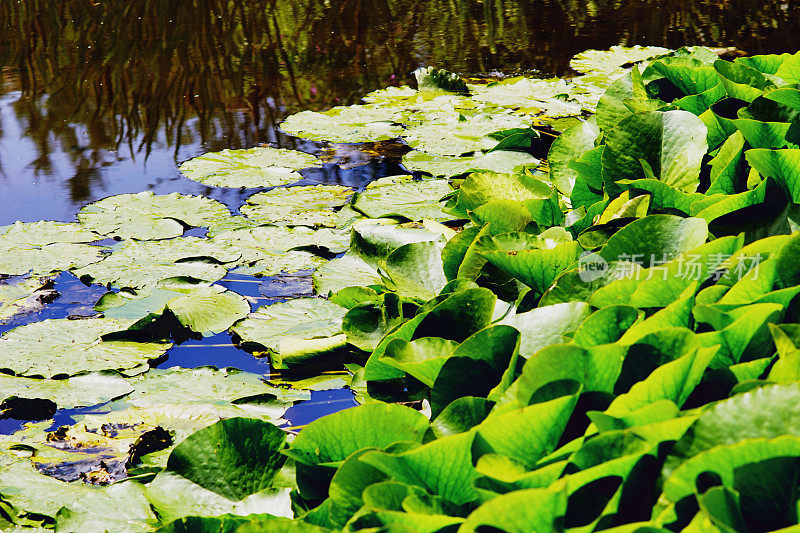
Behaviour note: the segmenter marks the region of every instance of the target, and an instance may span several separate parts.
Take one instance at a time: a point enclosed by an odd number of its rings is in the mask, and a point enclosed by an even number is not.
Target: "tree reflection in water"
[[[580,50],[625,44],[736,46],[753,53],[800,50],[800,35],[796,30],[800,5],[782,0],[185,0],[18,0],[0,2],[0,191],[16,198],[0,204],[0,224],[28,215],[20,209],[32,194],[53,203],[55,216],[68,217],[88,201],[126,189],[183,190],[190,186],[164,183],[178,180],[174,163],[204,151],[274,142],[291,147],[296,143],[277,134],[274,127],[287,112],[356,102],[361,95],[380,86],[405,83],[416,66],[432,64],[463,73],[536,70],[545,75],[567,75],[569,58]],[[41,185],[24,191],[35,182],[50,184],[54,192],[46,193]],[[148,170],[149,178],[133,177]]]

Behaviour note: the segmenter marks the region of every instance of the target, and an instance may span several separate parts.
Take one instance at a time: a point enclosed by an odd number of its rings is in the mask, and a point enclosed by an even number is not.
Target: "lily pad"
[[[43,399],[53,401],[59,408],[67,409],[104,403],[112,399],[124,396],[134,390],[122,376],[111,373],[90,373],[59,380],[17,377],[0,374],[0,400],[11,396],[27,399]]]
[[[444,213],[439,199],[453,191],[449,184],[448,180],[436,180],[414,181],[409,180],[404,182],[369,188],[362,192],[356,193],[353,198],[353,207],[371,218],[377,218],[395,216],[403,217],[413,221],[424,219],[430,219],[438,221],[446,221],[454,218],[450,215]]]
[[[608,50],[588,50],[575,55],[570,62],[570,67],[579,72],[586,74],[601,74],[612,80],[625,74],[629,69],[631,65],[640,62],[668,53],[669,49],[660,47],[636,45],[632,47],[613,46]]]
[[[102,235],[143,240],[151,240],[166,239],[183,235],[186,226],[207,227],[215,221],[230,217],[230,213],[224,205],[214,200],[199,196],[190,196],[173,193],[166,195],[156,195],[151,192],[142,192],[135,194],[126,194],[109,197],[83,207],[78,214],[78,219],[83,226]]]
[[[154,241],[128,241],[118,244],[111,255],[100,262],[73,270],[74,274],[82,279],[86,278],[94,283],[133,288],[151,288],[163,281],[172,278],[188,278],[211,282],[225,277],[227,270],[223,264],[238,261],[241,257],[241,253],[219,246],[213,241],[191,237]]]
[[[252,344],[266,349],[277,366],[301,363],[307,359],[321,355],[344,345],[346,336],[341,331],[342,319],[348,310],[326,300],[314,298],[303,298],[261,307],[248,317],[233,326],[230,330],[240,337],[244,343]]]
[[[104,341],[101,337],[107,334],[126,330],[130,323],[112,319],[91,319],[81,320],[50,319],[11,329],[0,337],[0,367],[21,376],[41,376],[48,378],[59,375],[72,375],[85,371],[131,369],[161,356],[171,345],[167,343],[121,341]]]
[[[208,153],[185,162],[179,167],[182,174],[188,178],[210,186],[238,188],[270,187],[292,183],[303,178],[296,170],[313,167],[321,166],[321,161],[312,155],[294,150],[264,147],[234,150],[228,149],[217,152]]]
[[[425,172],[435,176],[443,176],[447,177],[460,175],[473,171],[484,170],[502,173],[511,173],[516,172],[527,166],[537,166],[540,161],[527,153],[501,150],[489,153],[466,157],[453,157],[437,156],[418,151],[411,151],[403,157],[403,164],[408,170]]]
[[[377,115],[369,112],[371,108],[364,106],[357,106],[361,109],[350,110],[343,115],[337,113],[337,108],[325,113],[320,113],[312,111],[305,111],[291,115],[280,124],[280,129],[287,134],[315,141],[324,141],[340,143],[348,143],[371,142],[390,139],[398,137],[403,130],[402,126],[394,123],[396,112],[387,115],[385,112]]]
[[[338,213],[333,209],[347,203],[353,191],[349,188],[335,185],[325,186],[302,186],[287,188],[276,188],[269,191],[258,193],[248,198],[246,204],[240,208],[240,212],[250,220],[259,224],[284,224],[288,225],[337,227],[339,221]]]
[[[276,396],[276,402],[291,402],[299,400],[307,400],[310,396],[308,392],[288,390],[271,386],[264,382],[261,376],[232,369],[217,369],[210,367],[200,367],[192,369],[174,368],[164,370],[160,369],[152,369],[141,375],[127,380],[134,389],[125,399],[125,403],[140,407],[155,407],[166,404],[181,404],[233,402],[240,399],[269,394]]]

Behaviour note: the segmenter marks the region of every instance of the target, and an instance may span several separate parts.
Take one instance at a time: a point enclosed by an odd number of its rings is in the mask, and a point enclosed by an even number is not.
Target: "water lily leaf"
[[[441,257],[441,247],[437,242],[431,241],[404,244],[393,251],[386,259],[385,271],[394,290],[404,296],[412,298],[419,298],[427,301],[437,295],[446,284],[447,280],[443,270],[443,265]]]
[[[244,188],[267,187],[288,184],[302,179],[301,175],[295,171],[306,168],[321,166],[321,161],[312,155],[294,150],[265,147],[235,150],[227,149],[217,152],[211,152],[184,162],[180,167],[181,173],[188,178],[210,186],[221,187],[240,187]]]
[[[759,71],[744,64],[719,60],[714,63],[714,67],[720,75],[723,83],[729,96],[735,98],[749,102],[751,102],[763,94],[765,90],[776,85],[772,82]]]
[[[763,176],[774,177],[795,203],[800,202],[800,165],[800,149],[782,149],[778,150],[760,149],[754,149],[745,151],[745,157],[750,165]]]
[[[429,387],[432,388],[442,366],[453,353],[459,343],[436,337],[423,337],[410,342],[400,338],[394,339],[387,344],[380,361],[397,368],[416,378]]]
[[[59,375],[72,375],[84,371],[131,369],[161,356],[172,345],[164,343],[121,341],[105,341],[100,338],[109,333],[124,331],[131,323],[112,319],[91,319],[83,320],[50,319],[11,329],[0,337],[0,367],[22,376],[41,376],[48,378]]]
[[[520,353],[524,358],[529,358],[541,349],[549,345],[562,343],[564,334],[573,332],[577,330],[582,321],[592,313],[589,305],[583,302],[569,302],[540,307],[527,312],[508,316],[502,319],[501,323],[509,325],[520,331],[521,335]]]
[[[69,223],[46,221],[39,221],[31,223],[16,222],[8,226],[0,227],[0,247],[9,246],[13,244],[37,247],[55,243],[90,243],[102,239],[102,236],[76,223]]]
[[[272,532],[287,531],[314,533],[324,533],[326,530],[313,525],[301,522],[296,522],[266,514],[254,514],[243,516],[232,514],[223,514],[216,516],[186,516],[172,521],[160,527],[157,533],[241,533],[262,531],[267,526]],[[233,510],[240,511],[234,506]]]
[[[360,460],[373,466],[398,481],[423,488],[433,495],[441,497],[457,505],[465,504],[476,499],[478,495],[472,487],[472,481],[478,476],[471,462],[471,448],[474,436],[473,432],[468,432],[438,439],[408,451],[395,454],[375,451],[364,454]]]
[[[512,151],[496,151],[489,153],[466,157],[438,156],[415,150],[410,152],[403,157],[403,164],[409,171],[420,171],[436,176],[452,177],[474,171],[484,170],[502,173],[514,173],[526,166],[536,166],[540,161],[527,153]]]
[[[105,505],[112,507],[114,513],[106,518],[113,521],[115,515],[133,521],[128,531],[148,531],[152,526],[155,518],[141,494],[141,486],[134,482],[110,487],[96,487],[79,482],[66,483],[39,473],[26,461],[18,461],[3,469],[0,478],[0,488],[4,499],[20,509],[36,514],[54,517],[62,507],[80,507],[79,502],[85,501],[97,504],[96,510]],[[124,521],[120,526],[125,527]]]
[[[476,428],[476,434],[472,452],[479,454],[493,453],[508,457],[525,465],[530,468],[540,459],[553,451],[563,432],[577,402],[577,395],[571,395],[509,411],[491,415]]]
[[[578,242],[567,242],[550,249],[540,249],[512,251],[488,251],[480,253],[488,261],[513,277],[524,283],[537,293],[542,294],[550,287],[557,276],[576,261],[583,249]]]
[[[267,226],[259,226],[254,228],[220,232],[209,240],[209,244],[229,254],[240,254],[238,264],[262,268],[266,271],[273,271],[276,264],[288,266],[293,261],[304,264],[310,261],[300,260],[302,256],[280,257],[287,252],[303,248],[323,248],[336,254],[347,250],[349,235],[325,228],[317,230],[303,227]]]
[[[601,73],[609,78],[614,79],[626,73],[630,65],[644,61],[668,53],[669,49],[660,47],[636,45],[632,47],[613,46],[608,50],[588,50],[575,55],[570,62],[570,67],[582,73]]]
[[[167,465],[168,470],[233,501],[238,501],[250,495],[272,487],[274,478],[286,458],[281,454],[287,435],[271,423],[249,418],[232,418],[220,421],[192,434],[175,447],[171,453]]]
[[[310,399],[310,395],[307,391],[291,390],[271,386],[265,383],[261,376],[232,369],[218,370],[212,367],[202,367],[191,369],[176,368],[165,369],[151,369],[147,372],[128,381],[133,390],[124,400],[126,404],[141,407],[155,407],[166,404],[218,404],[222,402],[235,402],[239,405],[245,405],[248,398],[267,395],[274,395],[276,404],[283,402],[283,411],[294,401]]]
[[[767,386],[754,389],[718,403],[706,410],[693,426],[693,430],[677,443],[667,463],[667,467],[673,468],[679,463],[715,446],[735,444],[746,439],[773,438],[788,435],[798,436],[798,404],[796,399],[800,393],[800,388],[796,383]]]
[[[500,113],[489,115],[480,114],[461,120],[465,117],[456,115],[447,120],[426,122],[412,126],[403,131],[401,136],[413,149],[430,154],[441,156],[458,156],[472,152],[493,149],[498,143],[489,135],[499,130],[518,128],[524,128],[530,126],[530,120],[516,115]]]
[[[567,511],[567,495],[563,492],[545,489],[534,488],[516,491],[496,497],[480,506],[468,516],[464,526],[464,531],[479,531],[481,527],[496,528],[509,533],[524,533],[532,531],[553,531],[559,528],[558,523]]]
[[[328,261],[315,270],[313,277],[314,288],[317,293],[324,296],[334,293],[348,287],[382,285],[382,278],[374,268],[354,254],[349,253],[341,257]]]
[[[711,184],[707,192],[709,194],[720,193],[733,194],[741,189],[742,170],[741,166],[744,144],[744,138],[741,132],[735,132],[724,142],[716,156],[710,161],[711,169]]]
[[[325,416],[308,425],[298,436],[284,453],[295,460],[309,466],[320,465],[338,465],[356,451],[371,447],[376,448],[384,448],[394,443],[403,442],[421,442],[429,426],[428,421],[425,416],[411,408],[395,404],[371,403]],[[329,437],[333,434],[337,435],[336,440]]]
[[[41,246],[29,245],[14,242],[11,238],[7,239],[0,238],[0,275],[9,275],[13,276],[28,274],[35,276],[47,275],[56,272],[73,268],[80,268],[97,262],[101,260],[106,249],[98,246],[73,243],[54,243]]]
[[[604,182],[611,183],[623,179],[634,179],[644,177],[654,177],[685,192],[695,192],[699,184],[700,165],[707,149],[706,136],[707,130],[701,120],[691,113],[684,111],[653,111],[634,113],[620,121],[615,128],[607,133],[606,144],[602,157]],[[642,160],[650,167],[643,171]]]
[[[303,298],[261,307],[257,311],[233,326],[230,330],[246,342],[265,348],[273,359],[275,366],[284,368],[288,365],[302,363],[307,359],[327,353],[333,349],[343,346],[346,340],[341,329],[342,319],[348,310],[326,300],[314,298]]]
[[[627,414],[656,401],[666,399],[673,401],[678,407],[682,406],[702,377],[704,372],[717,352],[718,346],[707,348],[700,348],[659,367],[644,380],[633,385],[629,392],[617,397],[606,410],[606,414],[617,417]]]
[[[370,218],[393,217],[401,217],[414,221],[425,219],[440,221],[452,220],[454,217],[443,212],[439,199],[453,191],[447,180],[426,180],[424,181],[409,181],[393,184],[369,188],[354,195],[352,204],[354,208]]]
[[[774,457],[787,457],[796,456],[800,447],[800,440],[795,436],[786,435],[773,438],[751,438],[743,439],[734,443],[718,445],[699,452],[672,470],[665,470],[668,475],[664,487],[664,496],[671,501],[678,501],[688,495],[693,494],[697,477],[703,472],[712,472],[719,476],[724,484],[730,487],[734,486],[735,472],[738,467]]]
[[[553,141],[547,158],[553,182],[562,194],[571,195],[578,173],[577,171],[570,167],[570,163],[593,148],[600,131],[594,120],[588,120],[567,129]]]
[[[351,307],[343,319],[342,328],[347,337],[349,343],[365,351],[373,351],[385,335],[403,322],[402,302],[395,293],[386,293],[374,300],[362,302]]]
[[[617,342],[629,328],[639,321],[640,313],[636,308],[621,305],[619,306],[611,306],[598,310],[588,317],[580,326],[573,337],[574,343],[586,348],[597,345]]]
[[[516,383],[516,393],[519,404],[523,406],[528,405],[537,391],[550,383],[565,380],[575,381],[583,386],[581,392],[604,392],[611,393],[622,368],[624,349],[619,346],[603,346],[586,349],[577,346],[562,344],[557,344],[543,348],[528,358]]]
[[[108,486],[102,492],[96,491],[60,509],[55,517],[59,529],[65,531],[79,531],[103,533],[111,528],[122,533],[151,531],[152,526],[157,523],[157,518],[149,502],[145,496],[145,487],[134,481]]]
[[[126,292],[110,293],[103,297],[96,308],[103,311],[106,317],[138,320],[154,315],[161,315],[168,309],[186,327],[198,333],[219,333],[226,330],[235,322],[245,317],[250,311],[250,304],[239,294],[229,291],[218,285],[195,287],[191,289],[156,289],[143,298],[125,298]],[[105,303],[112,297],[113,303]]]
[[[60,409],[70,409],[104,403],[113,399],[126,395],[134,390],[128,382],[121,376],[110,373],[89,373],[58,380],[17,377],[0,374],[0,389],[2,393],[1,400],[12,396],[23,399],[43,399],[53,401]]]
[[[680,254],[693,249],[705,243],[708,235],[707,223],[700,218],[684,218],[672,215],[651,215],[635,220],[611,236],[599,253],[606,261],[621,261],[628,260],[642,264],[645,268],[666,263]]]
[[[224,205],[216,201],[201,196],[189,196],[173,193],[166,195],[156,195],[151,192],[142,192],[135,194],[126,194],[109,197],[83,207],[78,214],[78,220],[85,227],[102,235],[143,240],[157,240],[180,236],[184,233],[185,226],[208,227],[213,221],[230,217],[230,213]]]
[[[550,198],[553,194],[552,186],[528,174],[512,174],[492,172],[472,172],[464,181],[459,188],[456,206],[451,210],[455,213],[465,217],[468,211],[472,211],[493,200],[512,200],[522,202],[529,200],[542,200]]]
[[[469,396],[465,396],[456,399],[447,406],[431,423],[431,429],[437,438],[465,432],[481,423],[489,414],[494,406],[494,402],[484,398]]]
[[[250,310],[249,303],[242,297],[236,293],[229,291],[219,291],[210,287],[193,290],[188,294],[169,301],[167,305],[180,322],[194,331],[218,333],[227,330],[233,323],[247,315]]]
[[[239,502],[235,502],[167,470],[163,470],[147,486],[146,495],[162,521],[168,523],[185,518],[200,521],[204,517],[213,517],[229,515],[243,516],[249,521],[239,527],[249,524],[263,524],[259,516],[268,520],[270,524],[278,522],[279,518],[270,518],[260,514],[265,513],[271,516],[292,517],[291,505],[288,488],[273,489],[269,488],[246,497]],[[168,525],[166,531],[172,531]],[[215,533],[219,529],[212,529]]]
[[[284,224],[293,226],[330,227],[336,227],[341,219],[333,209],[347,203],[353,191],[349,188],[335,185],[320,186],[276,188],[269,191],[257,193],[247,199],[247,203],[240,208],[240,212],[250,220],[258,224]]]
[[[163,281],[172,278],[192,278],[196,280],[212,282],[223,278],[228,270],[221,264],[237,261],[241,256],[240,252],[222,247],[211,241],[194,237],[185,237],[151,242],[125,241],[117,245],[110,256],[106,257],[103,261],[72,270],[77,277],[99,284],[106,284],[137,289],[154,287]]]
[[[375,112],[374,107],[362,106],[355,106],[343,114],[341,108],[335,108],[325,113],[320,113],[312,111],[304,111],[289,116],[279,125],[280,129],[287,134],[315,141],[325,141],[337,143],[349,143],[372,142],[391,139],[399,136],[403,130],[402,126],[396,125],[394,121],[401,118],[395,109]]]

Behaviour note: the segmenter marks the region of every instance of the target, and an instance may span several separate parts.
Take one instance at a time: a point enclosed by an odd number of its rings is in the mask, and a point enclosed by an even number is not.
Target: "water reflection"
[[[626,44],[737,46],[752,53],[800,50],[800,4],[786,0],[343,0],[109,0],[9,0],[0,3],[0,225],[16,220],[71,219],[82,204],[105,196],[148,189],[158,192],[180,191],[207,194],[235,205],[243,197],[240,191],[209,190],[179,177],[174,163],[209,150],[252,146],[267,142],[293,147],[296,141],[277,134],[274,127],[288,111],[355,102],[361,94],[380,86],[407,83],[411,71],[419,65],[434,64],[466,74],[499,70],[507,72],[535,69],[546,75],[567,73],[569,57],[580,50]]]

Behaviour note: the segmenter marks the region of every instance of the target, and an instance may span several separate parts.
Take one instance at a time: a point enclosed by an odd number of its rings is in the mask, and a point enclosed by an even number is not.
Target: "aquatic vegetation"
[[[390,176],[355,191],[342,187],[281,187],[254,194],[236,216],[196,197],[118,196],[99,202],[73,225],[41,224],[41,234],[20,225],[0,230],[0,238],[34,252],[59,244],[105,249],[92,264],[60,267],[111,289],[94,306],[105,316],[78,320],[45,320],[13,328],[0,337],[4,410],[27,408],[47,421],[56,410],[111,402],[57,430],[39,422],[0,437],[0,519],[11,525],[142,531],[376,530],[458,531],[772,531],[797,525],[797,461],[800,439],[798,344],[800,148],[800,53],[721,60],[713,50],[640,48],[584,52],[572,64],[582,75],[568,81],[518,79],[480,86],[436,70],[420,71],[420,89],[389,89],[368,95],[367,104],[289,118],[288,127],[313,127],[326,140],[359,139],[368,133],[405,138],[412,148],[403,161],[417,176]],[[182,335],[206,335],[227,330],[256,357],[267,357],[277,374],[264,379],[231,369],[148,369]],[[223,285],[228,271],[267,275],[310,268],[315,294],[287,289],[280,302],[260,306]],[[302,428],[278,428],[287,407],[333,385],[349,385],[362,405],[320,418]],[[15,316],[20,302],[42,288],[41,269],[1,287],[0,316]],[[553,118],[572,113],[542,162],[533,155]],[[441,150],[411,137],[427,128],[470,149]],[[106,249],[91,244],[101,235],[117,234],[122,241]],[[204,238],[181,236],[188,227],[210,228]]]

